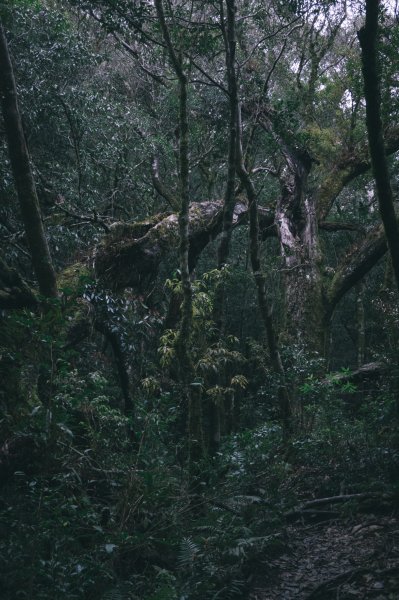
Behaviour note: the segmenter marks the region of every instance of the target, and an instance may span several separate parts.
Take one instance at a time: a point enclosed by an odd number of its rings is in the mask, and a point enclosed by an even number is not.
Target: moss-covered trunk
[[[310,161],[307,156],[300,156],[290,149],[284,147],[285,164],[281,179],[281,194],[277,204],[276,219],[280,248],[285,293],[284,304],[285,323],[283,336],[287,343],[297,343],[311,353],[316,352],[323,356],[325,352],[325,309],[323,297],[323,284],[321,266],[321,257],[316,209],[314,199],[307,191],[307,180],[310,167]]]

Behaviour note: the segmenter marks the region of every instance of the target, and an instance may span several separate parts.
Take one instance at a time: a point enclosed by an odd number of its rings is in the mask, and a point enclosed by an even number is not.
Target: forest
[[[399,2],[391,0],[0,0],[0,600],[260,600],[399,599]]]

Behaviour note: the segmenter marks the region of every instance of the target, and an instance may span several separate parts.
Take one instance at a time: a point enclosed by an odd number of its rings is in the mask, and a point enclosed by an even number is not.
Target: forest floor
[[[397,515],[362,514],[361,516],[344,516],[319,523],[297,523],[287,527],[285,552],[277,558],[267,558],[260,567],[256,578],[251,600],[348,600],[352,599],[399,600],[399,519]]]

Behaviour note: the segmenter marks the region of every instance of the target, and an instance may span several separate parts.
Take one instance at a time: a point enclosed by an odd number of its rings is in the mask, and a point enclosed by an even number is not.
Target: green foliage
[[[21,108],[44,220],[59,276],[60,298],[32,310],[0,313],[0,586],[2,599],[210,600],[248,597],[251,575],[284,548],[285,513],[304,499],[347,492],[396,489],[399,475],[397,294],[384,283],[384,292],[367,291],[367,338],[376,358],[390,364],[390,371],[369,388],[349,380],[357,349],[353,312],[343,325],[340,312],[331,325],[335,341],[346,327],[347,338],[333,345],[338,374],[326,375],[326,361],[299,343],[281,347],[292,411],[292,432],[281,431],[278,394],[283,382],[273,371],[258,310],[245,225],[233,229],[229,268],[215,269],[217,241],[210,240],[193,274],[193,328],[189,351],[195,370],[193,385],[201,391],[202,425],[208,438],[212,413],[219,412],[221,439],[213,456],[205,455],[197,465],[194,484],[187,465],[187,394],[176,374],[177,326],[164,330],[167,304],[182,292],[173,252],[162,262],[156,286],[125,290],[122,296],[103,288],[90,271],[95,249],[105,231],[106,244],[116,244],[118,227],[134,237],[154,213],[165,214],[168,202],[152,187],[150,162],[155,155],[159,160],[160,178],[172,196],[178,196],[177,155],[179,139],[177,89],[167,62],[152,2],[119,0],[87,2],[7,1],[1,7],[14,62]],[[364,110],[358,52],[345,41],[352,33],[344,27],[319,62],[314,95],[311,89],[311,55],[328,47],[331,23],[340,13],[334,2],[302,2],[255,3],[250,17],[238,11],[236,55],[243,111],[243,141],[261,209],[272,209],[281,193],[278,177],[285,173],[284,144],[308,150],[315,157],[309,177],[311,192],[339,155],[349,164],[364,140]],[[189,14],[185,3],[165,3],[168,26],[189,71],[190,199],[220,200],[225,192],[228,110],[219,9],[215,3],[198,3]],[[4,139],[0,144],[0,233],[8,258],[31,283],[30,261],[17,209]],[[377,222],[369,176],[365,175],[341,193],[330,215],[335,219],[368,228]],[[284,281],[288,273],[282,270],[278,239],[262,240],[262,262],[276,326],[284,333]],[[396,87],[398,27],[386,15],[382,34],[384,120],[397,116]],[[320,242],[332,271],[359,232],[344,231]],[[226,292],[222,332],[214,324],[218,289]],[[125,410],[120,372],[124,370],[135,410]],[[267,119],[270,110],[276,135],[255,126],[254,116]],[[120,345],[118,357],[101,327],[105,325]],[[118,35],[131,47],[122,55]]]
[[[207,395],[215,397],[231,392],[234,387],[244,389],[248,382],[242,373],[231,374],[231,370],[242,367],[245,362],[243,355],[233,347],[238,345],[238,339],[234,336],[228,336],[221,342],[215,342],[215,332],[213,320],[213,313],[216,289],[219,284],[227,284],[230,272],[225,268],[204,273],[201,278],[193,282],[193,329],[191,341],[191,353],[194,361],[196,377],[205,386]],[[160,345],[159,350],[161,367],[170,367],[175,359],[175,346],[178,336],[178,330],[166,330],[160,338]],[[224,371],[228,374],[229,379],[228,386],[209,386],[212,377]],[[179,294],[181,290],[181,284],[179,280],[167,280],[166,284],[173,294]]]

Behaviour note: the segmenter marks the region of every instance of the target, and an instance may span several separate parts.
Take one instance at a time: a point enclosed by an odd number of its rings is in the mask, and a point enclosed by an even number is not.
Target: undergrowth
[[[306,499],[353,492],[398,490],[399,458],[396,397],[387,379],[359,404],[359,390],[341,384],[320,382],[316,375],[319,364],[312,362],[296,365],[295,429],[288,439],[276,418],[275,387],[253,384],[273,376],[259,368],[240,397],[241,422],[248,425],[224,436],[214,456],[205,456],[198,469],[194,492],[189,480],[185,449],[184,397],[179,386],[153,365],[135,391],[136,414],[124,413],[119,389],[105,352],[99,356],[95,342],[87,340],[84,355],[62,350],[63,336],[51,334],[52,325],[29,315],[19,315],[12,324],[16,346],[29,329],[29,337],[39,342],[37,356],[47,367],[47,384],[51,386],[51,395],[40,396],[32,383],[40,372],[40,366],[22,369],[24,401],[16,407],[3,398],[2,435],[4,442],[0,451],[0,586],[2,599],[203,600],[246,598],[251,588],[252,578],[267,560],[285,551],[286,513]],[[232,369],[241,368],[246,376],[244,353],[235,353]],[[12,360],[19,364],[29,357],[27,351],[15,348]],[[202,383],[212,389],[212,377],[207,374]],[[226,366],[233,351],[224,354]],[[252,353],[260,347],[251,343]],[[255,413],[258,426],[250,418]]]

